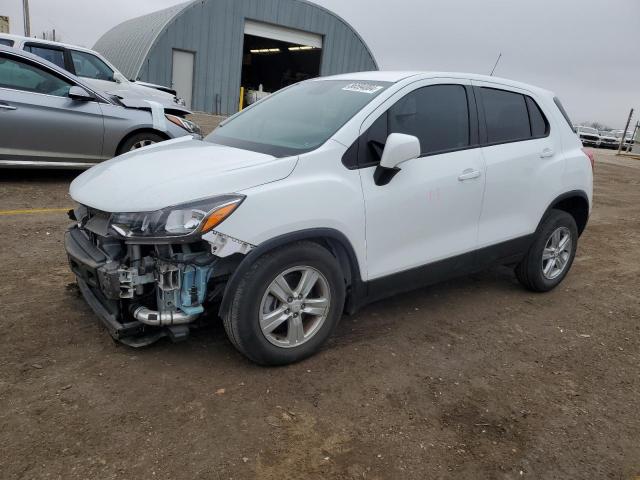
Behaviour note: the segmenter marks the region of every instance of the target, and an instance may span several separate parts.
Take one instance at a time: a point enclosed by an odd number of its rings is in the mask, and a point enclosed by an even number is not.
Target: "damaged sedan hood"
[[[182,137],[131,152],[98,165],[84,173],[74,180],[70,188],[71,197],[77,202],[102,211],[115,213],[155,211],[167,207],[220,195],[239,192],[249,188],[283,179],[291,174],[297,162],[297,157],[277,159],[269,155],[205,142],[188,137]]]
[[[168,93],[138,85],[132,82],[120,83],[121,84],[102,80],[88,79],[84,79],[89,85],[109,95],[117,97],[122,104],[129,108],[135,108],[150,109],[149,100],[158,103],[170,113],[175,113],[181,115],[186,115],[191,114],[191,111],[181,104],[176,103],[174,96]]]

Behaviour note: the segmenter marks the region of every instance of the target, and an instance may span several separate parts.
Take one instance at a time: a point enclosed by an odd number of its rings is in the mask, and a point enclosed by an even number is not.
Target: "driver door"
[[[473,94],[468,81],[439,79],[419,82],[398,93],[387,101],[362,125],[358,156],[366,210],[366,233],[368,276],[370,281],[402,272],[422,273],[417,268],[467,253],[476,249],[478,242],[478,230],[485,184],[485,167],[481,151],[478,147],[478,121]],[[390,133],[401,133],[418,137],[421,144],[421,157],[401,164],[399,171],[387,185],[377,185],[374,176],[387,138]],[[455,270],[468,267],[469,256],[457,258],[466,265],[450,264],[447,268]]]
[[[2,51],[0,59],[0,161],[78,163],[95,163],[101,160],[104,131],[104,124],[101,110],[97,101],[77,101],[68,97],[69,88],[74,85],[71,81],[36,63]]]

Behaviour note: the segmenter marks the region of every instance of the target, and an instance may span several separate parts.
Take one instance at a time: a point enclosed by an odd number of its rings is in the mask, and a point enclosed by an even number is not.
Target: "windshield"
[[[358,112],[387,88],[391,84],[386,82],[364,82],[337,80],[306,81],[286,89],[267,98],[216,129],[204,140],[214,143],[255,151],[280,157],[300,154],[314,150],[324,143]]]
[[[598,135],[598,131],[595,129],[587,127],[578,127],[578,131],[583,133],[592,134]]]

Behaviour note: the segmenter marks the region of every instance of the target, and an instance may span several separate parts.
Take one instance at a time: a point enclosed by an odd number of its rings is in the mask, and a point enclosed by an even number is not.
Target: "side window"
[[[490,88],[481,88],[487,128],[488,144],[503,143],[525,140],[531,138],[531,130],[528,110],[524,96],[518,93]]]
[[[69,90],[72,85],[71,83],[44,70],[31,64],[9,57],[0,56],[0,87],[37,93],[63,97],[68,96]]]
[[[470,133],[468,103],[466,89],[460,85],[436,85],[419,89],[407,95],[389,110],[389,133],[402,133],[416,136],[420,139],[422,156],[440,152],[454,150],[470,146]]]
[[[0,45],[11,47],[15,44],[14,43],[13,41],[8,39],[4,39],[0,38]]]
[[[388,136],[392,133],[401,133],[418,137],[421,144],[421,152],[423,156],[443,152],[452,151],[470,146],[470,123],[467,94],[464,85],[435,85],[422,88],[409,93],[378,118],[361,138],[359,148],[360,166],[370,166],[379,163]]]
[[[66,70],[64,56],[64,51],[60,49],[50,48],[42,46],[26,45],[24,50],[29,52],[42,58]]]
[[[533,138],[541,138],[546,136],[549,132],[549,125],[547,120],[537,103],[530,97],[526,96],[526,100],[530,118],[531,128],[531,134]]]
[[[71,57],[74,65],[75,71],[77,76],[87,78],[110,81],[114,81],[114,72],[106,63],[96,56],[88,53],[74,50],[70,50]]]

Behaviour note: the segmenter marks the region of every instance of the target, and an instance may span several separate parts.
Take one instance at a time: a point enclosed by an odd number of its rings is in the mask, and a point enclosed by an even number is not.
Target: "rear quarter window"
[[[528,107],[531,125],[531,133],[533,138],[541,138],[546,136],[549,132],[549,124],[544,114],[536,102],[530,97],[526,97],[527,107]]]
[[[13,40],[5,39],[0,38],[0,45],[11,47],[13,47],[14,43],[14,41]]]
[[[574,127],[572,122],[570,118],[563,105],[558,97],[554,97],[554,102],[569,126],[573,131],[577,133],[577,129]]]

